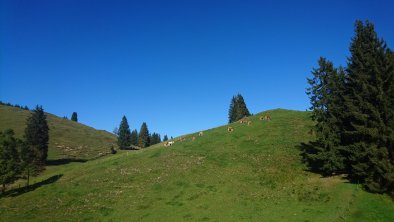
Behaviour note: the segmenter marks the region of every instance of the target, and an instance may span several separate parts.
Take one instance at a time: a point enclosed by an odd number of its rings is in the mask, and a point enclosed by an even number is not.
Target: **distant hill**
[[[116,137],[111,133],[101,130],[97,130],[91,127],[82,124],[58,117],[49,113],[46,113],[49,127],[49,134],[50,138],[49,143],[48,159],[52,160],[59,159],[66,159],[70,158],[75,159],[91,159],[108,153],[111,145],[116,146]],[[4,105],[0,105],[0,131],[9,128],[13,129],[18,137],[22,138],[26,124],[26,119],[31,115],[30,111],[14,107]]]
[[[310,119],[310,113],[280,109],[264,112],[270,114],[272,121],[259,120],[263,112],[249,118],[250,124],[239,122],[203,131],[203,135],[199,137],[198,132],[176,138],[173,146],[165,147],[163,143],[137,151],[120,151],[116,154],[83,163],[73,163],[49,167],[43,174],[30,181],[37,181],[30,192],[13,192],[11,187],[8,196],[0,197],[0,213],[2,221],[238,221],[295,221],[317,221],[321,222],[342,221],[394,221],[394,204],[387,195],[379,195],[366,192],[358,185],[349,183],[340,176],[324,178],[317,174],[308,172],[301,160],[298,146],[312,138],[309,132],[313,123]],[[12,185],[16,188],[25,181],[20,181]],[[228,127],[232,127],[234,132],[228,132]]]

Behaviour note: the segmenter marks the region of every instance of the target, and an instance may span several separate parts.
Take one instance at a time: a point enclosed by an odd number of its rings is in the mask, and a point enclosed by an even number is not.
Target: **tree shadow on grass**
[[[0,198],[7,197],[13,197],[21,195],[28,192],[33,191],[38,188],[45,185],[51,184],[59,180],[63,175],[64,174],[60,174],[52,176],[45,180],[43,180],[40,182],[32,184],[28,186],[12,189],[0,194]]]
[[[87,160],[83,159],[77,159],[67,158],[63,158],[63,159],[47,160],[46,163],[47,166],[55,166],[67,164],[75,162],[82,163],[87,162]]]
[[[314,148],[319,146],[319,143],[315,141],[310,141],[306,143],[303,142],[298,145],[296,145],[296,147],[300,152],[301,159],[303,163],[306,167],[306,171],[314,173],[319,174],[323,177],[327,177],[334,176],[331,174],[327,174],[321,170],[320,171],[322,162],[314,159],[308,158],[308,155],[314,154],[318,154],[316,152],[316,148]]]

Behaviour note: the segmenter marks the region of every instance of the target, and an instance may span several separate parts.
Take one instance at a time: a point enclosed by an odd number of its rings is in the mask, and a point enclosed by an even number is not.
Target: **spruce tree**
[[[34,163],[34,152],[27,144],[22,141],[21,140],[19,144],[20,158],[20,167],[22,175],[26,177],[27,180],[26,185],[29,186],[30,178],[31,175],[36,175],[38,172],[39,168]]]
[[[17,145],[18,141],[14,138],[14,134],[13,130],[7,130],[3,132],[0,132],[0,181],[2,185],[2,193],[4,193],[6,184],[14,182],[17,178],[19,171],[19,158],[17,149]]]
[[[119,127],[118,134],[118,145],[120,149],[126,149],[130,147],[131,141],[131,135],[129,126],[126,116],[123,116]]]
[[[235,122],[245,117],[250,116],[250,113],[243,98],[241,94],[237,94],[236,96],[233,96],[231,101],[228,114],[229,122],[230,123]]]
[[[163,139],[164,143],[166,141],[168,141],[168,136],[166,135],[164,135]]]
[[[149,146],[150,144],[150,138],[148,128],[146,123],[144,121],[143,124],[141,126],[138,139],[138,146],[144,148]]]
[[[231,100],[229,109],[228,113],[229,123],[232,123],[236,121],[237,111],[238,106],[237,105],[237,100],[235,96],[233,96]]]
[[[392,121],[393,111],[390,107],[391,102],[389,89],[393,83],[388,80],[390,77],[390,68],[389,53],[383,40],[379,40],[372,23],[357,21],[355,27],[356,36],[352,40],[350,48],[351,56],[348,61],[347,76],[347,94],[345,102],[347,112],[343,120],[344,124],[343,139],[348,152],[348,160],[350,175],[354,180],[364,183],[369,190],[376,192],[384,192],[393,186],[394,168],[389,156],[390,142],[393,126],[391,125]]]
[[[150,137],[150,146],[160,143],[161,141],[160,135],[157,133],[153,133]]]
[[[78,119],[77,112],[73,112],[71,118],[72,121],[78,122]]]
[[[236,97],[236,121],[242,119],[242,118],[250,116],[250,113],[247,107],[243,97],[241,94],[238,94]]]
[[[343,68],[335,69],[332,63],[324,58],[320,58],[318,62],[319,66],[318,68],[312,71],[313,78],[307,80],[310,86],[307,90],[307,94],[309,97],[311,102],[312,118],[316,123],[314,130],[316,133],[316,140],[304,147],[303,153],[304,159],[312,170],[315,170],[327,175],[343,171],[344,169],[344,159],[343,152],[340,146],[340,139],[339,135],[341,128],[341,122],[339,117],[343,111],[343,105],[344,80],[345,76]]]
[[[49,128],[47,123],[46,116],[42,107],[37,105],[31,116],[27,120],[24,137],[27,146],[31,149],[34,156],[33,161],[34,165],[41,169],[45,165],[48,153],[49,132]]]
[[[131,134],[130,138],[131,142],[131,144],[137,146],[138,144],[138,133],[136,129],[132,131]]]

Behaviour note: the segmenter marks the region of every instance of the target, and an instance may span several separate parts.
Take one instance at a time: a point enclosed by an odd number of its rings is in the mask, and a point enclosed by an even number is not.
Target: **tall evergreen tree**
[[[326,175],[345,170],[344,169],[344,162],[343,151],[340,146],[340,140],[339,133],[341,129],[341,123],[339,117],[343,111],[342,105],[343,103],[344,81],[345,75],[343,70],[341,67],[339,70],[335,69],[332,63],[324,58],[320,58],[318,62],[319,68],[313,70],[312,72],[313,78],[308,80],[310,87],[306,89],[311,102],[312,118],[316,123],[314,130],[316,133],[316,141],[311,142],[310,146],[307,146],[303,153],[305,160],[312,169],[319,171]]]
[[[36,107],[31,116],[27,120],[24,137],[26,144],[32,151],[34,157],[33,160],[34,165],[40,168],[45,165],[48,153],[49,129],[46,118],[46,114],[41,106],[36,106]]]
[[[7,130],[0,133],[0,181],[2,185],[2,193],[5,192],[5,188],[6,184],[11,183],[15,181],[19,172],[19,159],[17,149],[17,145],[18,141],[14,137],[14,132],[11,130]]]
[[[236,119],[238,120],[251,115],[247,107],[243,97],[241,94],[238,94],[236,98],[236,115]]]
[[[126,116],[123,116],[119,127],[118,134],[118,145],[120,149],[126,149],[130,147],[131,143],[131,135],[129,125]]]
[[[26,177],[27,181],[26,180],[26,185],[29,186],[30,178],[31,175],[35,175],[37,174],[39,169],[38,166],[35,165],[34,160],[34,152],[31,148],[30,146],[26,145],[26,143],[22,141],[19,142],[20,160],[20,168],[22,175]]]
[[[130,138],[132,146],[133,145],[138,146],[138,133],[136,129],[132,131],[131,134]]]
[[[166,135],[164,135],[163,139],[164,143],[166,141],[168,141],[168,136]]]
[[[149,146],[150,144],[150,140],[149,131],[146,123],[144,121],[143,124],[141,126],[138,139],[138,146],[144,148]]]
[[[78,117],[77,112],[73,112],[71,118],[72,121],[78,122]]]
[[[393,127],[392,122],[393,110],[391,109],[393,100],[390,97],[390,88],[392,88],[392,81],[390,81],[390,70],[392,70],[392,66],[389,59],[390,53],[384,41],[379,39],[375,31],[372,23],[357,21],[355,27],[356,36],[352,40],[350,48],[351,56],[348,62],[346,85],[347,90],[345,103],[347,110],[346,115],[343,120],[344,122],[343,141],[348,151],[350,174],[353,179],[365,183],[368,189],[375,192],[384,192],[394,187],[394,166],[389,156],[390,144],[392,140],[392,133]]]
[[[316,140],[304,149],[304,156],[312,168],[314,167],[326,174],[346,172],[354,181],[362,182],[371,192],[394,192],[394,161],[393,156],[394,142],[394,59],[392,51],[388,49],[384,41],[378,38],[373,25],[369,22],[357,21],[355,27],[355,36],[352,40],[350,48],[351,55],[348,61],[348,66],[346,70],[333,68],[332,64],[324,59],[319,60],[319,68],[313,71],[314,78],[307,81],[312,85],[308,90],[312,106],[312,117],[316,122]]]
[[[154,134],[151,134],[150,139],[150,146],[157,144],[161,142],[161,139],[160,134],[156,133],[152,133]]]
[[[234,95],[231,100],[229,109],[228,113],[229,123],[232,123],[236,121],[237,115],[237,107],[238,109],[237,103],[237,99]]]
[[[229,123],[235,122],[245,117],[250,116],[250,113],[243,98],[241,94],[237,94],[236,96],[233,96],[230,104],[228,116],[229,118]]]

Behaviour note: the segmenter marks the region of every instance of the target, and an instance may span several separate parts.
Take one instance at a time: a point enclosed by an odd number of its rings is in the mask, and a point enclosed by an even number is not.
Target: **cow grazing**
[[[240,118],[239,123],[243,124],[241,123],[247,123],[249,121],[247,117],[245,117],[241,119]]]
[[[166,147],[171,146],[176,142],[172,141],[168,141],[164,143],[165,148]]]
[[[228,132],[233,132],[234,131],[233,127],[228,127],[227,131],[228,129]]]
[[[203,136],[203,132],[201,130],[198,135],[201,136]]]
[[[267,114],[263,116],[260,116],[259,120],[260,118],[260,120],[269,121],[271,120],[271,118],[269,114]]]

